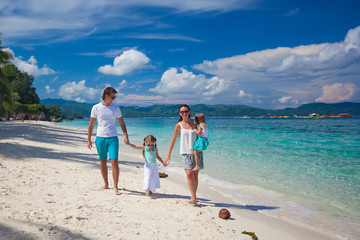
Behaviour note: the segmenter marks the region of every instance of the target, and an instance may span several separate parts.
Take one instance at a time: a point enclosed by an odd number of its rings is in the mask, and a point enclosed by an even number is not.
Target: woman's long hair
[[[180,109],[183,107],[189,108],[188,109],[190,112],[189,118],[191,118],[191,111],[190,107],[186,104],[182,104],[179,108],[179,113],[180,111]],[[181,115],[180,116],[179,121],[177,122],[181,122],[183,119]]]

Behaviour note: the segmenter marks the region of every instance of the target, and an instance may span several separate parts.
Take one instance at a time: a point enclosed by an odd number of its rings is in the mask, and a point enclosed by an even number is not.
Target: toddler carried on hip
[[[193,171],[201,170],[200,169],[198,152],[206,150],[209,144],[208,138],[208,127],[206,123],[205,116],[203,113],[197,113],[195,116],[195,124],[196,128],[194,130],[198,137],[195,143],[194,142],[193,151],[196,165]]]

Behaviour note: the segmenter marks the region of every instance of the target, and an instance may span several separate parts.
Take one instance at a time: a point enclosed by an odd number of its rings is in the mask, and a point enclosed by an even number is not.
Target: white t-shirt
[[[96,118],[98,123],[97,128],[97,132],[96,136],[101,137],[112,137],[117,136],[116,120],[122,117],[121,111],[119,107],[115,104],[111,104],[110,106],[105,106],[101,103],[98,103],[92,107],[91,114],[91,118]]]

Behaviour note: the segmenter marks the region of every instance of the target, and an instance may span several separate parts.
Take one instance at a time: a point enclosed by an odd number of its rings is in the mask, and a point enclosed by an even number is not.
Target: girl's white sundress
[[[144,190],[150,190],[151,192],[155,192],[156,188],[160,188],[160,182],[158,168],[156,162],[156,148],[155,146],[153,151],[150,151],[148,147],[147,146],[145,147],[144,156],[145,161],[144,168],[143,191]]]

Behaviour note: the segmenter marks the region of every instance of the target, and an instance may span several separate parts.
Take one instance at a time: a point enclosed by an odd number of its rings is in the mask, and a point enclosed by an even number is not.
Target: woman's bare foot
[[[118,189],[119,188],[114,188],[115,195],[120,195],[120,193]]]
[[[105,185],[101,187],[101,190],[109,189],[108,185]]]

